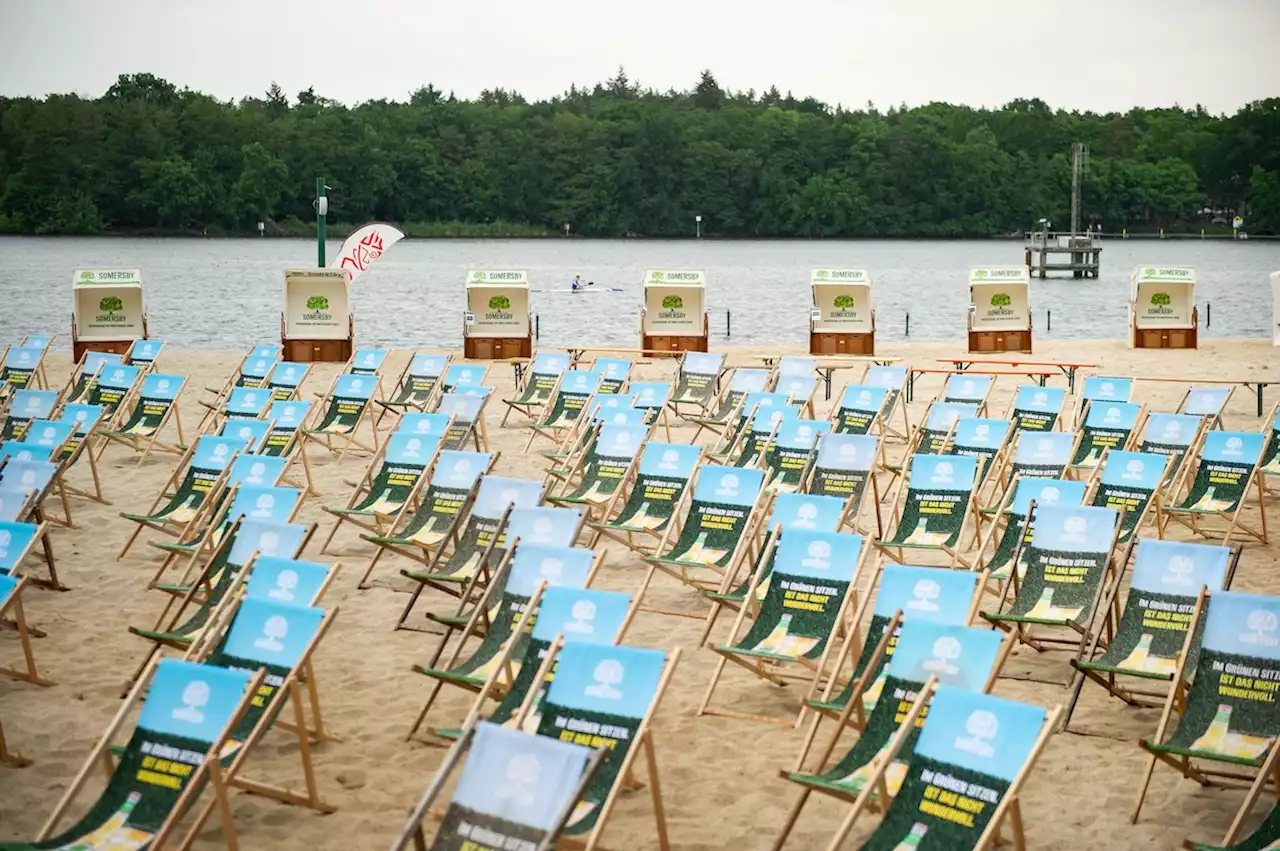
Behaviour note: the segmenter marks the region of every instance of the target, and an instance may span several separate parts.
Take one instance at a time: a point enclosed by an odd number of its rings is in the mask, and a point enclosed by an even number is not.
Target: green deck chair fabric
[[[1167,485],[1176,478],[1186,460],[1192,444],[1199,432],[1202,421],[1201,417],[1182,414],[1152,413],[1147,418],[1143,437],[1138,446],[1139,452],[1160,454],[1172,458],[1163,485]]]
[[[376,380],[368,376],[347,373],[338,376],[335,386],[320,420],[313,428],[303,430],[307,433],[345,435],[354,431],[367,410],[376,386]]]
[[[715,396],[719,378],[724,366],[724,355],[717,353],[687,352],[683,355],[674,390],[670,400],[673,406],[688,405],[696,406],[704,410],[710,405]]]
[[[1098,595],[1106,578],[1116,527],[1119,519],[1117,510],[1107,508],[1045,504],[1037,507],[1031,544],[1024,549],[1025,576],[1008,611],[982,614],[990,621],[1000,623],[1033,623],[1063,626],[1069,621],[1084,626],[1090,621]]]
[[[648,425],[614,425],[606,423],[601,425],[575,488],[563,496],[555,498],[555,502],[576,504],[589,502],[600,503],[608,501],[617,491],[639,452],[648,433]]]
[[[548,402],[546,415],[537,427],[555,432],[568,428],[577,422],[578,417],[590,398],[598,391],[601,379],[601,373],[593,371],[573,370],[567,372],[562,376],[558,389]]]
[[[667,553],[646,559],[659,564],[724,568],[737,552],[754,507],[760,499],[764,482],[764,471],[713,466],[703,466],[699,472],[684,524],[678,537]]]
[[[1107,450],[1121,450],[1126,447],[1136,426],[1142,406],[1132,403],[1095,402],[1090,404],[1070,466],[1088,469],[1094,468],[1100,463],[1102,454]]]
[[[100,371],[110,366],[125,363],[121,354],[89,351],[85,353],[82,360],[64,400],[68,404],[82,404],[87,402],[89,392]]]
[[[266,417],[271,424],[270,430],[259,450],[261,454],[273,456],[287,456],[297,444],[299,433],[312,408],[312,401],[288,400],[290,401],[274,401],[269,408]]]
[[[1145,519],[1154,497],[1163,484],[1167,456],[1159,454],[1113,450],[1108,453],[1091,505],[1112,508],[1122,513],[1120,533],[1117,540],[1117,544],[1127,544]]]
[[[992,630],[913,619],[902,627],[893,656],[886,666],[881,699],[876,702],[856,742],[831,768],[819,774],[792,771],[786,777],[799,784],[852,796],[859,794],[874,771],[873,761],[887,751],[893,738],[930,676],[937,676],[940,683],[975,692],[982,692],[1000,656],[1002,637]],[[886,773],[886,786],[891,797],[896,796],[905,777],[916,740],[928,714],[927,708],[919,716],[907,740]]]
[[[573,732],[573,743],[593,748],[608,747],[608,754],[570,816],[565,832],[568,836],[588,833],[594,828],[604,802],[619,776],[622,763],[636,739],[642,725],[655,708],[666,663],[665,652],[651,649],[580,643],[570,643],[561,650],[557,673],[542,704],[537,731],[539,736],[567,742],[566,733]]]
[[[123,513],[125,518],[141,523],[187,523],[195,516],[206,498],[222,476],[223,471],[241,449],[239,439],[206,435],[199,438],[187,469],[168,502],[150,515]]]
[[[741,407],[728,425],[729,429],[723,436],[721,448],[713,453],[719,457],[728,458],[739,458],[744,452],[749,456],[748,448],[752,437],[751,431],[755,425],[767,430],[771,425],[767,416],[775,409],[785,409],[790,408],[787,395],[769,392],[755,392],[744,395]],[[799,416],[797,410],[793,415]]]
[[[19,389],[12,392],[8,411],[0,431],[0,442],[12,440],[19,441],[25,436],[29,423],[38,419],[49,419],[58,403],[58,392],[51,390]]]
[[[863,384],[847,385],[837,404],[835,418],[835,432],[839,434],[861,435],[868,434],[883,413],[891,392],[886,388]]]
[[[71,436],[63,445],[57,460],[64,463],[72,463],[78,458],[85,439],[97,426],[106,414],[105,407],[82,404],[65,404],[62,409],[59,421],[74,423],[74,428]]]
[[[401,509],[414,491],[435,455],[442,438],[438,436],[423,438],[411,433],[397,432],[388,439],[381,464],[369,485],[368,491],[356,504],[348,508],[327,508],[327,512],[341,516],[371,517],[378,512],[393,514]]]
[[[113,417],[121,404],[132,391],[141,373],[140,367],[115,365],[103,370],[92,384],[86,400],[88,404],[104,406],[109,417]]]
[[[46,353],[44,347],[30,346],[15,346],[8,349],[0,366],[0,380],[8,386],[11,392],[28,387],[42,364]]]
[[[780,490],[794,490],[800,486],[816,455],[818,444],[831,428],[830,422],[788,417],[781,422],[774,437],[765,450],[764,465],[771,477],[770,486]]]
[[[1280,733],[1280,718],[1266,674],[1280,669],[1280,644],[1275,635],[1280,618],[1280,597],[1223,591],[1213,595],[1206,608],[1197,671],[1185,700],[1185,710],[1167,741],[1144,743],[1152,753],[1254,767],[1260,766]],[[1260,671],[1263,677],[1256,680],[1243,671]]]
[[[975,418],[962,418],[956,422],[950,445],[947,450],[948,454],[978,458],[977,482],[979,489],[985,481],[995,458],[1015,432],[1014,421],[1009,419]]]
[[[769,406],[759,405],[750,417],[740,443],[736,450],[736,455],[727,455],[733,458],[733,465],[739,467],[757,467],[766,455],[771,444],[775,431],[780,429],[786,421],[799,419],[801,410],[796,406],[784,404]]]
[[[1229,846],[1225,846],[1203,843],[1189,843],[1186,847],[1196,851],[1272,851],[1280,846],[1280,802],[1269,811],[1261,824],[1247,837],[1239,842]]]
[[[441,543],[462,515],[477,480],[488,468],[493,456],[489,453],[443,450],[438,453],[433,470],[417,511],[410,516],[404,528],[389,535],[364,535],[366,539],[376,543],[429,548]]]
[[[1269,476],[1280,475],[1280,407],[1277,407],[1271,426],[1267,433],[1267,440],[1260,467],[1260,472]]]
[[[117,436],[146,438],[155,435],[163,425],[171,409],[176,402],[186,380],[184,376],[158,373],[151,373],[144,378],[141,389],[128,418],[117,430],[106,430],[104,434]]]
[[[478,445],[476,430],[481,421],[486,404],[491,393],[491,389],[477,385],[458,385],[450,392],[444,393],[440,398],[436,413],[440,416],[452,417],[452,422],[444,437],[442,449],[462,450],[470,440]]]
[[[644,531],[660,536],[670,523],[677,506],[681,501],[698,464],[700,449],[696,446],[649,441],[642,452],[635,480],[622,507],[614,518],[605,522],[591,524],[593,528],[610,530],[622,533]]]
[[[1019,431],[1053,431],[1057,426],[1065,401],[1065,388],[1041,387],[1037,385],[1021,385],[1016,393],[1011,413],[1015,429]]]
[[[769,369],[736,368],[727,389],[722,395],[717,409],[702,416],[687,417],[690,422],[712,428],[726,425],[740,410],[748,394],[764,392],[768,386],[771,377]]]
[[[1087,487],[1085,482],[1072,480],[1029,477],[1018,479],[1012,499],[1003,514],[1006,524],[992,554],[985,564],[992,578],[1001,579],[1009,576],[1020,544],[1024,546],[1031,544],[1035,526],[1035,513],[1032,509],[1032,501],[1038,507],[1044,505],[1056,505],[1079,506],[1084,504]],[[1018,577],[1025,575],[1025,557],[1018,565]]]
[[[92,807],[72,826],[41,842],[0,844],[2,851],[27,851],[109,847],[110,838],[122,843],[119,847],[146,848],[193,782],[203,782],[199,768],[230,724],[252,677],[251,672],[225,669],[173,659],[161,659],[152,678],[136,727],[105,787]]]
[[[912,456],[906,492],[897,528],[888,540],[881,542],[881,547],[931,549],[954,548],[962,535],[964,523],[976,483],[978,458],[967,456],[917,454]]]
[[[377,403],[385,408],[404,410],[412,409],[423,410],[437,387],[449,362],[450,356],[441,354],[414,353],[400,386],[397,390],[392,399]]]
[[[532,361],[523,391],[517,398],[503,400],[508,405],[514,407],[526,414],[533,408],[539,407],[547,402],[563,374],[569,365],[569,354],[560,352],[538,352]]]
[[[1264,448],[1265,437],[1262,433],[1214,431],[1205,434],[1195,475],[1188,492],[1179,505],[1163,508],[1165,512],[1203,514],[1219,513],[1228,514],[1238,511],[1245,498],[1251,478]]]
[[[871,476],[879,445],[879,438],[871,435],[841,434],[825,434],[820,440],[812,472],[808,478],[807,492],[818,495],[839,497],[848,500],[853,512],[857,511]]]

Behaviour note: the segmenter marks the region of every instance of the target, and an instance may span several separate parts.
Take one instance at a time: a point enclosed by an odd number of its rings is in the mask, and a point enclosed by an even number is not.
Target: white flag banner
[[[343,269],[347,274],[347,284],[353,283],[356,277],[364,271],[396,243],[405,237],[403,232],[389,224],[376,222],[362,226],[348,236],[339,252],[331,261],[330,267]]]

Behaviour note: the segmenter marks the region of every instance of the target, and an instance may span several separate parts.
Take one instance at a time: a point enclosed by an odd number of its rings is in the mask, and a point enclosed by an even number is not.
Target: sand
[[[102,470],[110,506],[76,501],[77,529],[52,533],[67,594],[30,588],[26,596],[28,620],[49,632],[34,648],[43,674],[57,683],[49,689],[0,680],[0,717],[11,746],[35,760],[25,769],[0,768],[0,842],[32,838],[119,705],[120,688],[147,648],[127,627],[150,625],[164,603],[161,593],[144,589],[159,559],[155,549],[137,545],[122,562],[114,558],[133,527],[116,512],[145,510],[172,469],[172,456],[153,457],[138,468],[126,447],[108,448]],[[404,739],[429,690],[429,682],[409,669],[428,659],[435,637],[391,628],[406,597],[384,587],[358,592],[355,581],[373,550],[347,524],[333,545],[344,568],[323,603],[340,611],[315,660],[326,720],[340,740],[316,747],[315,761],[322,793],[338,810],[329,816],[237,792],[232,801],[242,848],[372,849],[387,847],[446,751]],[[671,845],[677,849],[768,848],[797,792],[776,775],[796,757],[802,731],[693,713],[718,657],[695,646],[701,622],[641,613],[630,633],[629,643],[685,651],[654,725]],[[1188,836],[1217,842],[1242,799],[1242,791],[1202,787],[1158,769],[1139,825],[1129,825],[1129,814],[1145,762],[1135,740],[1154,733],[1158,711],[1128,709],[1089,686],[1077,711],[1077,723],[1103,735],[1055,735],[1025,789],[1022,805],[1029,847],[1039,849],[1168,849]],[[1199,352],[1131,351],[1118,342],[1037,343],[1036,358],[1096,361],[1102,374],[1251,379],[1277,374],[1280,350],[1258,341],[1208,341]],[[298,516],[321,526],[306,555],[313,558],[332,521],[321,507],[344,503],[366,460],[352,455],[342,464],[313,447],[313,467],[324,496],[308,498]],[[168,350],[161,369],[192,377],[183,400],[185,425],[193,430],[198,420],[197,388],[219,384],[239,357]],[[755,680],[742,669],[729,669],[716,699],[743,710],[783,714],[797,710],[802,695]],[[524,452],[526,434],[517,415],[502,429],[496,404],[488,412],[489,432],[502,474],[541,478],[542,458]],[[605,838],[608,846],[620,849],[657,848],[648,794],[625,794]],[[250,760],[255,776],[299,787],[301,779],[292,737],[274,730]],[[1276,544],[1246,546],[1234,584],[1238,590],[1280,593]],[[824,847],[839,820],[844,806],[816,795],[794,833],[788,848]],[[640,559],[611,543],[599,587],[632,591],[644,575]],[[994,691],[1003,696],[1047,706],[1067,700],[1063,687],[1002,678]],[[1068,679],[1065,654],[1042,656],[1020,649],[1005,670]],[[883,345],[882,352],[920,367],[960,351],[954,344]],[[1186,387],[1180,383],[1140,383],[1134,396],[1155,411],[1172,411]],[[1240,388],[1228,404],[1227,427],[1260,430],[1253,393]],[[428,723],[456,725],[469,709],[470,696],[448,688]],[[688,606],[693,593],[659,576],[651,592],[655,605]],[[940,375],[921,378],[911,410],[914,422],[943,383]],[[1005,376],[995,385],[993,411],[1004,410],[1021,379]],[[489,379],[500,397],[513,395],[511,369],[498,364]],[[673,365],[659,361],[637,367],[637,377],[671,377]],[[216,817],[210,821],[196,848],[222,848]],[[855,849],[876,823],[874,815],[861,820],[845,846]],[[11,662],[19,652],[12,632],[0,634],[0,660]],[[315,369],[304,390],[322,390],[337,366]],[[390,581],[407,562],[384,558],[377,576]],[[50,376],[60,381],[71,367],[66,356],[51,357]],[[409,355],[401,350],[388,363],[388,374],[397,374]],[[832,396],[859,373],[837,372]],[[689,441],[693,429],[683,426],[674,431],[676,441]],[[722,639],[731,621],[722,617],[717,634]],[[71,817],[83,812],[90,799],[83,797]],[[830,410],[819,390],[818,414]],[[445,599],[432,597],[432,608],[447,608]]]

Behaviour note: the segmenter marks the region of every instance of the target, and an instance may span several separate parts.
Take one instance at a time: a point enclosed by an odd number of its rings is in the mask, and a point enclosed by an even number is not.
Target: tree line
[[[692,235],[699,215],[703,234],[724,237],[987,236],[1029,230],[1041,216],[1064,228],[1069,214],[1071,143],[1082,142],[1091,149],[1083,191],[1084,222],[1112,231],[1221,227],[1239,212],[1253,233],[1280,232],[1280,97],[1251,103],[1229,116],[1176,107],[1103,114],[1054,110],[1040,100],[1015,100],[996,110],[937,103],[916,107],[850,109],[786,93],[725,90],[708,71],[691,90],[659,92],[635,84],[621,68],[614,79],[531,104],[515,91],[494,88],[469,101],[426,84],[403,101],[375,100],[348,107],[306,89],[291,98],[274,83],[264,95],[227,103],[147,74],[122,75],[101,97],[0,98],[0,230],[19,233],[86,234],[117,232],[244,234],[266,221],[273,231],[306,232],[317,175],[331,185],[330,220],[339,224],[381,219],[409,226],[410,233],[551,234],[568,223],[575,234],[603,237]]]

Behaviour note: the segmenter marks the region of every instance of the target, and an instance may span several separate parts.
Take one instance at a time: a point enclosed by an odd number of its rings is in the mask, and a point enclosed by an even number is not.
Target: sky
[[[1250,101],[1280,95],[1280,0],[1121,0],[1069,3],[1040,0],[802,0],[776,3],[763,0],[555,0],[539,3],[526,0],[204,0],[0,0],[0,30],[6,37],[0,56],[0,95],[102,94],[121,73],[147,72],[225,100],[261,95],[274,80],[290,95],[312,86],[317,94],[349,104],[374,99],[402,100],[426,82],[470,99],[486,88],[514,89],[532,101],[611,78],[621,64],[633,82],[660,90],[693,88],[702,69],[711,69],[724,89],[763,91],[771,87],[857,109],[870,101],[882,108],[939,101],[996,107],[1016,98],[1039,98],[1056,108],[1109,112],[1140,106],[1202,105],[1214,113],[1231,113]]]

